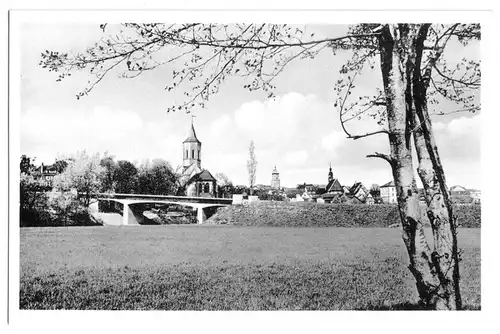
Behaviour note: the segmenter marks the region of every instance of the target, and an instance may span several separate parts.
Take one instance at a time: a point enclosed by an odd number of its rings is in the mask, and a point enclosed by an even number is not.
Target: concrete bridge
[[[93,196],[95,200],[90,206],[90,212],[94,218],[100,219],[107,225],[121,225],[125,226],[132,225],[141,225],[145,219],[143,212],[137,212],[136,208],[142,205],[170,205],[178,205],[190,208],[196,211],[196,219],[198,224],[202,224],[207,218],[207,213],[213,209],[233,204],[231,199],[196,197],[172,196],[151,195],[131,194],[98,194]],[[103,211],[102,207],[112,205],[113,209],[111,213]],[[120,219],[117,218],[120,214]]]

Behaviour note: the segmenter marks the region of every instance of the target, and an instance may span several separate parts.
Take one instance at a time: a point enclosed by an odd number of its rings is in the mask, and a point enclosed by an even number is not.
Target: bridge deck
[[[120,193],[116,194],[102,193],[97,193],[92,197],[102,199],[112,199],[135,200],[160,200],[176,202],[193,203],[220,204],[224,204],[228,205],[232,204],[232,199],[222,198],[198,197],[177,196],[161,195],[132,194],[126,194]]]
[[[155,203],[166,204],[174,204],[186,206],[190,206],[194,208],[205,208],[219,206],[225,206],[229,204],[215,203],[205,203],[189,202],[171,201],[151,199],[128,199],[106,198],[99,198],[96,200],[109,200],[128,205],[141,204]]]

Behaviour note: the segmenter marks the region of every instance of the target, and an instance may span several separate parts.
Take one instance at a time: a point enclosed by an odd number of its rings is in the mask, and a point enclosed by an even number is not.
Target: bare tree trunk
[[[431,159],[427,149],[424,136],[420,128],[414,131],[414,135],[415,145],[419,162],[417,170],[420,178],[424,187],[427,209],[427,213],[432,228],[434,243],[434,250],[431,255],[434,267],[434,269],[437,273],[440,283],[437,295],[434,301],[436,309],[461,309],[461,303],[460,292],[458,283],[459,279],[458,264],[457,247],[456,232],[453,221],[449,219],[451,213],[448,209],[438,183]]]
[[[426,85],[421,76],[421,61],[425,36],[427,32],[427,26],[423,25],[419,31],[419,35],[416,41],[416,55],[412,81],[412,92],[415,109],[412,121],[414,129],[413,133],[415,146],[419,163],[417,170],[424,187],[427,209],[427,214],[432,228],[434,243],[434,248],[432,254],[432,261],[440,282],[435,301],[435,309],[462,309],[459,285],[459,264],[456,225],[453,215],[452,203],[446,184],[445,176],[433,134],[431,121],[428,112],[426,94]]]
[[[404,49],[402,44],[412,42],[407,37],[401,35],[408,32],[400,31],[397,25],[392,25],[383,29],[380,39],[381,67],[386,99],[387,115],[391,156],[390,160],[397,193],[399,211],[402,223],[402,235],[409,257],[410,263],[409,268],[415,279],[421,303],[430,307],[436,304],[437,292],[440,282],[434,269],[432,254],[424,233],[422,221],[422,213],[419,205],[418,194],[413,168],[411,142],[411,132],[408,127],[412,116],[411,109],[408,110],[406,97],[407,87],[405,59],[408,55],[403,54],[400,50]]]

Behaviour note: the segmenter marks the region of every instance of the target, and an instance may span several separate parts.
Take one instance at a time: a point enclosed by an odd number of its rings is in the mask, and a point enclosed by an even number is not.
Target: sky
[[[258,162],[256,183],[270,185],[271,173],[275,164],[279,172],[282,186],[293,187],[300,183],[326,184],[330,163],[334,174],[344,186],[360,181],[367,186],[386,183],[393,177],[386,161],[365,157],[372,152],[389,152],[388,139],[384,136],[373,136],[358,140],[347,139],[340,125],[338,112],[333,106],[336,96],[332,87],[339,76],[339,68],[350,55],[325,50],[312,60],[299,60],[291,63],[276,80],[276,99],[268,100],[263,92],[249,92],[241,87],[246,83],[236,78],[227,80],[218,93],[209,101],[204,109],[199,108],[188,114],[183,112],[167,113],[166,109],[182,97],[182,91],[168,92],[163,89],[170,82],[173,66],[166,66],[132,79],[117,78],[117,73],[112,73],[99,83],[89,95],[77,100],[75,96],[86,84],[88,76],[83,72],[56,83],[57,75],[39,67],[40,55],[44,50],[77,52],[99,40],[103,34],[98,24],[27,24],[22,27],[20,44],[21,72],[20,153],[36,158],[36,163],[52,164],[56,159],[83,149],[90,153],[110,152],[117,160],[124,159],[139,163],[146,159],[162,158],[170,162],[174,168],[182,164],[182,141],[187,137],[193,115],[197,135],[202,144],[202,168],[208,169],[212,174],[225,173],[234,184],[248,184],[246,165],[249,144],[253,139]],[[481,114],[458,113],[446,116],[434,116],[433,121],[436,138],[449,185],[460,185],[481,190],[480,145]],[[447,56],[452,60],[467,56],[479,59],[479,45],[472,43],[465,49],[452,43]],[[358,92],[368,92],[380,85],[380,76],[376,69],[364,74],[357,83]],[[379,129],[374,121],[368,119],[347,123],[347,129],[353,133],[362,133]],[[311,26],[320,34],[340,35],[348,29],[345,25]],[[455,108],[451,105],[444,103],[437,107],[445,112]]]

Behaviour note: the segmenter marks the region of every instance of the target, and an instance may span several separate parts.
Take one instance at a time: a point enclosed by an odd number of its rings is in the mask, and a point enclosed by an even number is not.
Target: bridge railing
[[[117,199],[137,199],[164,200],[180,202],[192,202],[196,203],[219,204],[224,204],[228,205],[232,204],[232,199],[222,198],[196,197],[179,196],[161,195],[134,194],[115,193],[96,193],[91,195],[92,198],[99,198],[106,199],[104,198]],[[83,196],[86,194],[79,194],[79,196]]]

